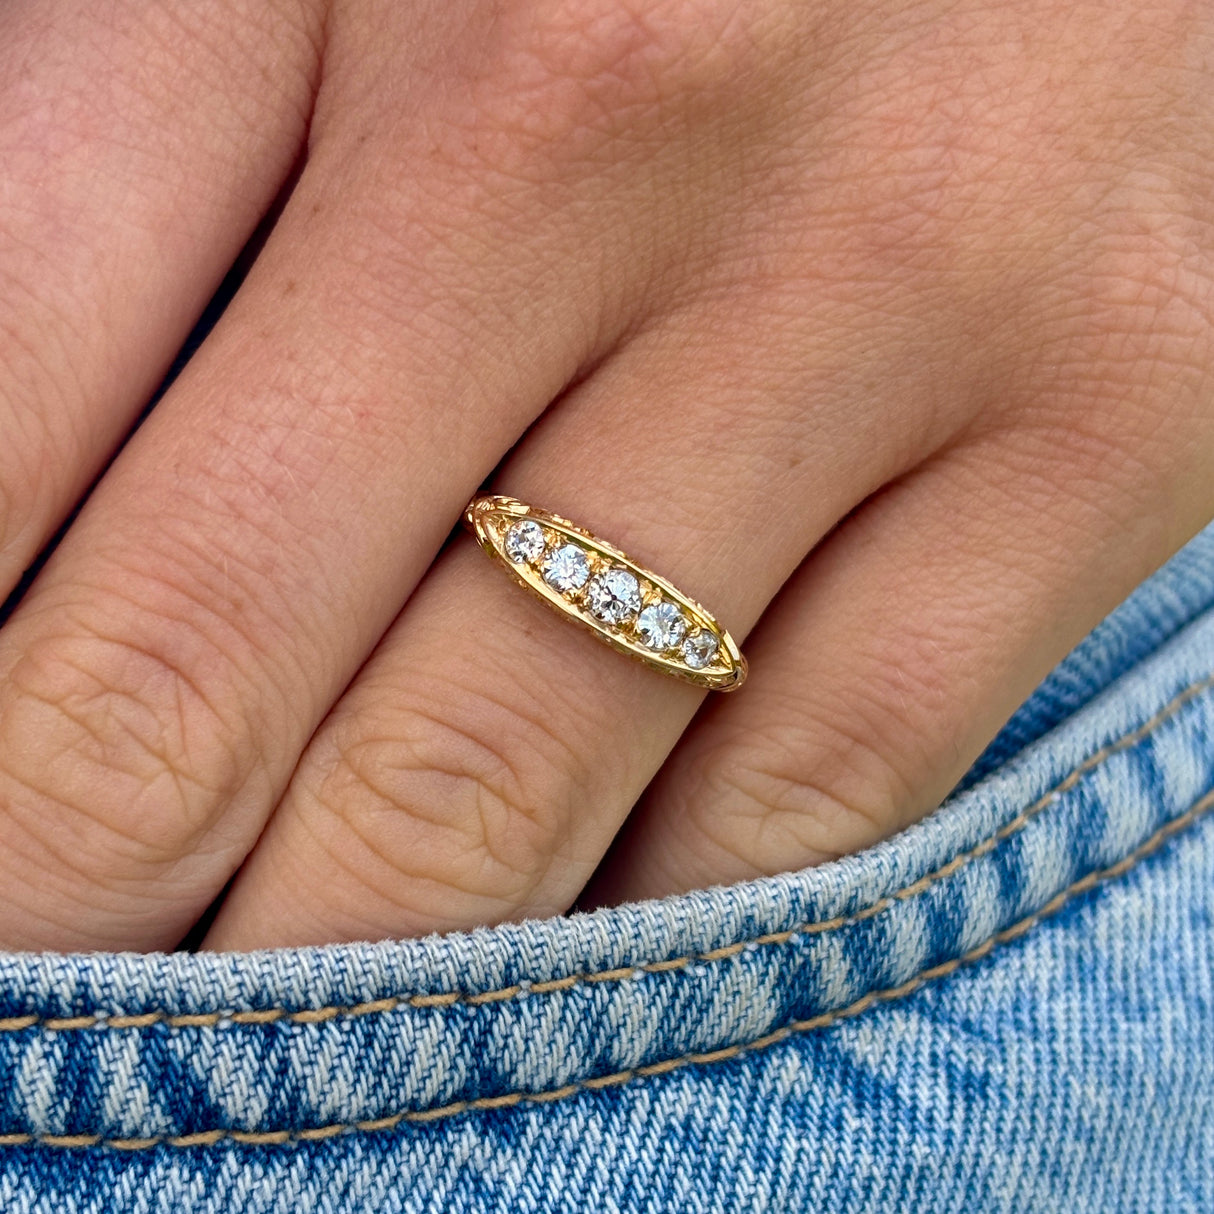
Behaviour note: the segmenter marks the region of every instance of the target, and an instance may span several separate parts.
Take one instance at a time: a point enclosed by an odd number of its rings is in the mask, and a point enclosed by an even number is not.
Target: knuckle
[[[821,861],[835,859],[872,845],[899,828],[909,792],[884,755],[857,730],[853,735],[838,727],[767,724],[763,730],[733,741],[708,763],[704,774],[706,813],[690,816],[714,851],[742,859],[748,867],[764,873],[786,871]]]
[[[40,830],[70,817],[80,841],[78,850],[99,868],[134,865],[152,867],[175,860],[195,849],[220,812],[240,794],[255,767],[231,662],[198,629],[156,612],[132,587],[131,598],[91,596],[87,606],[64,612],[57,628],[25,646],[5,685],[0,742],[7,782],[20,788],[7,808]]]
[[[763,9],[752,3],[729,3],[713,0],[550,0],[532,26],[534,52],[551,76],[568,76],[589,81],[615,81],[645,97],[689,91],[711,79],[708,73],[729,69],[730,61],[748,46]]]
[[[337,723],[323,757],[313,762],[309,795],[325,823],[317,834],[325,850],[341,852],[348,862],[350,848],[387,870],[391,883],[420,881],[491,906],[497,915],[533,903],[571,826],[571,794],[578,780],[568,739],[502,701],[450,688],[445,695],[414,699],[410,706]],[[346,870],[367,871],[365,864],[345,862]]]
[[[655,134],[673,112],[706,112],[726,102],[736,106],[746,78],[764,62],[764,51],[780,44],[772,34],[771,5],[708,0],[549,0],[542,5],[514,4],[504,12],[502,49],[484,73],[484,112],[492,125],[522,136],[527,147],[562,148],[571,140],[584,151],[587,145],[575,137],[592,132],[610,136],[626,130],[632,139],[651,126]]]

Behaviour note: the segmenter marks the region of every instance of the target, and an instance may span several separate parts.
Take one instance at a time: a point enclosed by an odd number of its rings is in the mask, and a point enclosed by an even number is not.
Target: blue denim
[[[1214,1211],[1214,813],[1214,526],[1141,587],[1060,665],[1005,728],[955,794],[932,817],[876,847],[819,868],[605,911],[414,941],[231,955],[0,955],[0,1210],[2,1214],[369,1211],[667,1212],[802,1211]]]

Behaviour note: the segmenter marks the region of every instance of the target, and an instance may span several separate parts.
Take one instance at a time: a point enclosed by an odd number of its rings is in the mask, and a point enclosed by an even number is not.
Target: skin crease
[[[809,9],[793,0],[384,0],[14,5],[0,13],[0,588],[6,594],[96,477],[87,503],[0,631],[0,947],[172,949],[227,886],[204,946],[236,949],[412,935],[584,908],[805,867],[867,846],[931,812],[1040,679],[1092,626],[1214,515],[1214,15],[1207,4],[1040,0],[835,0]],[[614,654],[511,585],[455,523],[482,483],[574,518],[704,602],[743,645],[752,673],[737,695],[711,697]],[[236,300],[149,418],[121,443],[212,290],[303,157],[301,170]]]

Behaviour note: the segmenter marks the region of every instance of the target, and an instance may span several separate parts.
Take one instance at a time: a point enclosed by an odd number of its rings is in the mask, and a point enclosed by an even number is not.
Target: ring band
[[[731,691],[742,685],[748,665],[730,634],[703,607],[611,545],[568,520],[507,496],[482,494],[471,500],[461,519],[485,550],[517,580],[567,617],[587,626],[600,640],[662,672],[711,690]]]

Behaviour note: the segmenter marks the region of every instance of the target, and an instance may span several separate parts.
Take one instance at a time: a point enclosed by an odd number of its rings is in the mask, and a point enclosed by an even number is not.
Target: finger
[[[1147,485],[1138,460],[1152,460],[1153,438],[1141,432],[1126,449],[1102,436],[1087,440],[1057,432],[970,445],[943,454],[860,509],[790,581],[750,643],[749,695],[738,703],[715,702],[682,741],[643,798],[579,905],[588,908],[796,869],[854,852],[916,821],[937,806],[1032,688],[1092,626],[1214,513],[1193,463],[1198,441]]]
[[[0,544],[1,601],[127,432],[205,303],[286,177],[303,141],[317,66],[317,5],[213,0],[203,4],[8,4],[0,18]]]
[[[466,536],[437,562],[360,676],[313,739],[275,816],[224,902],[207,946],[241,948],[422,933],[563,910],[585,881],[620,822],[694,713],[704,692],[655,673],[596,642],[507,580]],[[855,403],[866,392],[866,372],[821,333],[839,331],[807,313],[777,335],[765,315],[738,320],[716,307],[663,322],[619,352],[529,432],[498,479],[501,489],[581,522],[709,607],[735,636],[742,636],[805,552],[858,499],[922,451],[891,430],[858,432]],[[924,363],[903,397],[919,443],[941,441],[930,419],[940,380]]]
[[[637,139],[626,164],[605,170],[599,105],[555,74],[542,114],[553,138],[536,144],[529,126],[534,94],[519,102],[511,63],[481,63],[485,33],[454,6],[433,11],[426,37],[412,40],[416,62],[385,53],[383,40],[351,44],[332,27],[307,166],[247,281],[202,349],[111,467],[0,638],[0,803],[6,847],[0,855],[0,938],[39,948],[171,946],[223,886],[261,831],[310,736],[389,625],[477,487],[532,420],[666,289],[687,246],[637,259],[629,218],[653,192],[656,172],[638,166]],[[706,170],[675,151],[661,178],[678,184]],[[450,74],[476,82],[469,95],[446,87]],[[437,75],[425,60],[435,49],[447,59]],[[647,133],[658,159],[666,142]],[[672,217],[650,211],[657,230]]]

